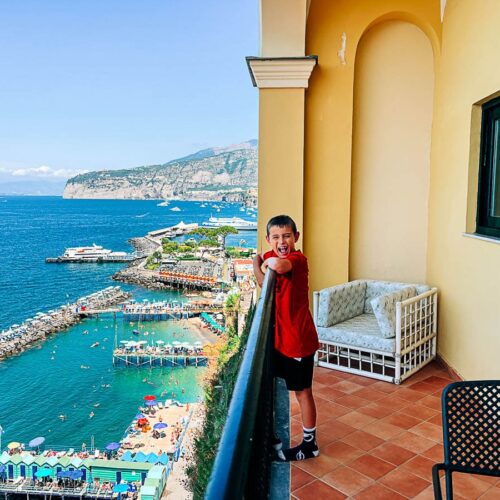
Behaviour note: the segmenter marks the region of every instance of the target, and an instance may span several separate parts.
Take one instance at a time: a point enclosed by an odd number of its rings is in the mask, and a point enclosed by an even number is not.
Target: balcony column
[[[305,35],[308,4],[308,0],[261,0],[261,50],[260,57],[247,57],[247,61],[254,86],[259,87],[259,154],[258,187],[259,206],[258,221],[258,251],[266,249],[265,234],[265,226],[270,217],[281,214],[289,214],[302,230],[303,224],[304,192],[304,113],[305,91],[312,71],[317,62],[317,56],[305,56]]]

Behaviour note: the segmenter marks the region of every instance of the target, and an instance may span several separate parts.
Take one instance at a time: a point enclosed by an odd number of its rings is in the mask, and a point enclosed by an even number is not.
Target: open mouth
[[[284,246],[278,246],[277,248],[277,252],[279,256],[283,257],[287,256],[289,252],[289,247],[286,245],[282,245]]]

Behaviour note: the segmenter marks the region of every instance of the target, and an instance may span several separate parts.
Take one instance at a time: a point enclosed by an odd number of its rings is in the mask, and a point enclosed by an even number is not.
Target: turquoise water
[[[99,319],[89,319],[65,332],[61,332],[19,356],[0,362],[0,424],[4,429],[2,444],[14,440],[26,442],[36,436],[45,436],[47,444],[80,446],[83,441],[89,446],[92,435],[98,447],[119,439],[135,415],[144,395],[152,394],[185,402],[196,401],[201,394],[199,383],[204,368],[129,368],[112,366],[112,352],[115,336],[119,340],[131,338],[133,326],[109,314]],[[21,321],[39,311],[45,311],[114,283],[109,278],[122,264],[57,265],[44,263],[45,257],[60,255],[66,247],[96,243],[115,250],[130,250],[127,238],[144,235],[148,231],[184,222],[202,222],[211,216],[245,216],[238,204],[226,204],[217,214],[208,204],[205,209],[195,202],[172,202],[170,207],[158,207],[156,201],[66,200],[55,197],[7,197],[5,202],[0,202],[0,253],[3,259],[0,274],[0,330]],[[183,341],[195,338],[182,322],[151,322],[143,325],[151,333],[145,340]],[[136,287],[123,285],[137,299],[182,299],[176,291],[152,292]],[[238,244],[244,237],[249,245],[255,244],[255,233],[243,233],[228,239],[228,244]],[[172,206],[180,207],[182,212],[170,212]],[[96,340],[101,344],[96,348],[89,348]],[[66,415],[66,420],[59,419],[58,415]]]

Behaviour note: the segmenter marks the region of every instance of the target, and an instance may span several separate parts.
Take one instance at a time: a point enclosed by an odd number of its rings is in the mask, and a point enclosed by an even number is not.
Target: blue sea
[[[105,315],[98,319],[88,319],[66,331],[55,334],[46,341],[16,357],[0,362],[0,425],[3,429],[2,446],[11,441],[27,442],[37,436],[45,436],[47,445],[80,446],[84,442],[89,446],[92,435],[97,448],[120,439],[134,416],[146,393],[187,402],[196,400],[203,395],[199,384],[204,368],[113,368],[112,351],[115,337],[119,340],[131,338],[132,326],[111,315]],[[242,211],[239,204],[215,202],[202,207],[200,202],[172,201],[168,207],[158,206],[158,201],[98,200],[66,200],[59,197],[0,197],[0,330],[33,316],[36,312],[49,310],[115,283],[110,277],[125,264],[45,264],[45,257],[61,255],[66,247],[97,244],[113,250],[133,251],[128,242],[129,238],[142,236],[150,231],[179,223],[204,222],[211,216],[224,217],[238,216],[253,221],[252,214]],[[182,324],[164,321],[147,324],[151,340],[191,340],[193,333]],[[133,293],[134,299],[170,299],[185,300],[175,291],[154,292],[128,285],[121,285]],[[255,246],[256,232],[244,232],[227,238],[227,245]],[[89,348],[94,341],[100,342],[99,348]],[[66,420],[60,420],[59,415],[66,415]],[[220,207],[220,211],[211,207],[215,204]],[[171,211],[176,206],[181,211]]]

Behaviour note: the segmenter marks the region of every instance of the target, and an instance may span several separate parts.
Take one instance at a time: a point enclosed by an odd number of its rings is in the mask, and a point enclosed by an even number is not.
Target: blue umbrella
[[[35,447],[39,446],[45,442],[45,438],[43,437],[37,437],[33,439],[28,443],[30,447]]]
[[[138,413],[135,417],[135,419],[143,418],[147,418],[146,417],[144,414],[140,413]]]
[[[134,461],[139,462],[146,462],[146,460],[147,456],[142,452],[138,452],[135,456],[135,457]]]
[[[126,451],[121,457],[121,460],[124,461],[133,461],[133,457],[131,452],[130,451]]]
[[[106,450],[111,451],[113,451],[119,449],[121,445],[119,444],[121,443],[112,442],[106,446]]]
[[[158,460],[158,456],[155,454],[151,452],[149,455],[147,455],[146,461],[149,463],[153,463],[153,464],[157,462]]]
[[[73,471],[61,471],[57,472],[57,477],[60,478],[69,478],[71,476],[71,472]]]
[[[157,401],[153,400],[149,401],[147,401],[145,402],[146,406],[150,407],[153,406],[157,405]]]
[[[163,429],[168,427],[168,424],[161,422],[154,424],[153,429],[158,430]]]
[[[52,474],[52,470],[47,468],[43,468],[41,469],[40,469],[35,473],[36,477],[41,478],[50,476]]]
[[[113,488],[113,492],[118,493],[123,493],[127,491],[128,491],[128,484],[115,484]]]

